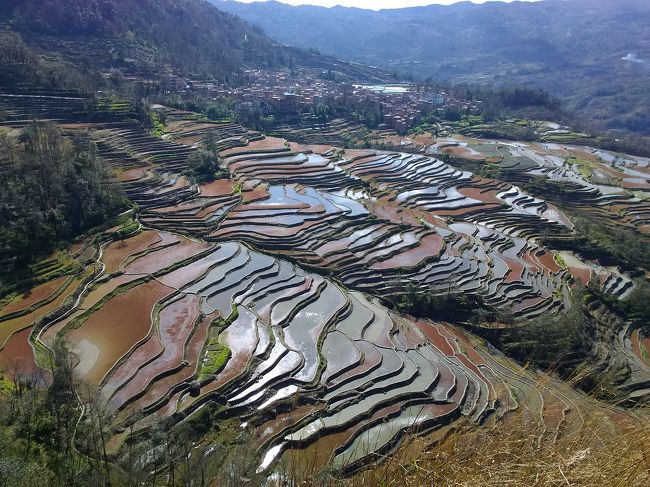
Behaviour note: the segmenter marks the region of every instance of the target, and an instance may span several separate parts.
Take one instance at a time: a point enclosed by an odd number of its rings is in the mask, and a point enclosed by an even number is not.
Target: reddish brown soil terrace
[[[495,196],[504,190],[503,188],[491,189],[484,189],[477,187],[473,187],[465,186],[463,187],[459,187],[458,191],[464,196],[477,200],[481,201],[487,204],[496,204],[500,205],[504,202]]]
[[[514,312],[520,312],[528,308],[534,307],[544,302],[546,298],[542,297],[535,297],[531,298],[527,298],[520,301],[514,303],[512,308]]]
[[[31,377],[36,378],[41,375],[46,377],[47,373],[39,368],[35,362],[34,351],[29,341],[29,337],[31,333],[31,328],[27,328],[11,336],[4,347],[0,351],[0,370],[6,371],[10,377],[25,378]]]
[[[258,134],[226,121],[222,122],[207,122],[194,119],[195,115],[185,112],[162,109],[166,113],[167,125],[164,130],[166,139],[182,145],[197,145],[202,143],[206,143],[209,137],[213,142],[218,140],[218,145],[224,149],[235,144],[242,144],[244,140],[253,137],[257,137]]]
[[[453,157],[461,159],[476,160],[482,160],[486,157],[484,155],[472,150],[462,146],[448,146],[441,149],[442,152],[448,154]]]
[[[569,270],[572,276],[576,279],[582,282],[583,285],[587,285],[591,278],[591,270],[587,268],[578,268],[569,266]]]
[[[125,240],[113,242],[106,246],[103,253],[102,261],[106,267],[106,273],[111,274],[119,270],[122,263],[130,256],[138,253],[162,243],[162,239],[160,235],[157,231],[143,231],[136,236]]]
[[[220,179],[218,180],[200,185],[200,195],[206,197],[216,197],[227,196],[232,194],[235,182],[229,179]]]
[[[383,269],[399,267],[411,267],[417,265],[424,259],[438,256],[444,248],[444,241],[438,234],[432,234],[424,237],[419,241],[419,245],[412,249],[397,255],[389,259],[376,263],[371,266],[372,269]]]
[[[301,147],[303,147],[305,151],[313,152],[313,153],[325,156],[337,150],[337,149],[329,145],[305,145]],[[293,148],[298,146],[290,146]],[[295,151],[298,152],[300,151]]]
[[[432,145],[435,141],[432,135],[430,134],[428,135],[417,135],[412,138],[417,142],[417,143],[422,145],[423,146],[427,146]]]
[[[146,343],[134,351],[129,357],[111,377],[105,388],[113,389],[121,387],[111,398],[111,403],[118,408],[145,389],[154,379],[167,371],[172,370],[182,362],[184,355],[184,348],[193,329],[200,317],[198,296],[188,295],[164,307],[158,317],[158,331],[149,338]]]
[[[138,286],[109,300],[77,328],[68,332],[66,336],[80,357],[80,363],[77,369],[84,379],[93,384],[98,384],[115,363],[122,356],[136,343],[147,335],[151,326],[151,311],[154,304],[170,294],[173,290],[155,281]]]
[[[555,255],[550,251],[544,250],[541,254],[537,256],[538,259],[541,264],[552,273],[556,273],[561,272],[562,268],[555,259]]]
[[[116,177],[116,180],[122,183],[130,182],[139,180],[143,179],[147,177],[147,168],[134,168],[119,173]]]
[[[242,201],[245,203],[249,203],[263,200],[267,199],[270,195],[266,185],[259,184],[253,185],[249,184],[245,184],[243,189],[242,196]]]
[[[645,351],[645,354],[641,354],[644,356],[646,364],[650,367],[650,336],[644,336],[642,340],[640,341],[641,345]]]
[[[449,342],[447,337],[442,335],[438,329],[436,325],[422,321],[417,321],[416,323],[418,327],[425,335],[435,347],[447,356],[451,356],[455,353]]]
[[[272,137],[265,137],[261,139],[249,142],[245,148],[237,147],[223,151],[219,155],[224,158],[243,153],[261,151],[269,150],[276,151],[284,150],[288,149],[288,144],[285,139]]]
[[[84,278],[88,276],[94,269],[91,268],[83,275],[72,278],[68,278],[63,285],[65,287],[61,293],[54,299],[41,306],[37,306],[32,312],[25,314],[0,322],[0,349],[4,346],[8,339],[15,333],[28,328],[31,330],[31,326],[36,322],[58,308],[76,291],[78,286]]]
[[[24,310],[51,296],[70,276],[63,276],[43,284],[14,299],[7,305],[0,309],[0,318],[9,314]]]
[[[125,272],[129,274],[153,274],[169,266],[171,262],[178,262],[196,255],[209,249],[211,245],[203,242],[192,241],[182,237],[179,242],[168,247],[160,248],[144,255],[131,262],[125,269]]]
[[[641,330],[637,328],[631,334],[630,338],[632,346],[632,350],[635,355],[644,363],[650,368],[650,337],[646,336],[642,338]]]
[[[516,260],[510,259],[504,259],[507,263],[510,270],[506,277],[505,281],[506,283],[521,282],[522,280],[522,276],[525,266],[520,262]]]

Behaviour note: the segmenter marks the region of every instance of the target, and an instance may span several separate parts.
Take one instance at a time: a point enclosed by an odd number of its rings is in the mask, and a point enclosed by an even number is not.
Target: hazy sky
[[[462,0],[278,0],[284,3],[295,5],[303,4],[318,5],[328,7],[339,5],[377,10],[385,8],[400,8],[433,4],[449,4],[456,3]],[[495,0],[471,0],[475,3],[482,3]],[[250,3],[257,0],[236,0],[246,3]],[[499,0],[508,2],[514,0]],[[537,1],[535,0],[522,0],[525,1]]]

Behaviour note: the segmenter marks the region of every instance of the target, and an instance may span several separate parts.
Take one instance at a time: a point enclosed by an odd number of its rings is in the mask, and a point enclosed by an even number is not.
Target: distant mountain
[[[2,0],[0,11],[0,24],[19,33],[28,44],[47,52],[59,54],[76,65],[105,70],[117,68],[128,74],[156,77],[168,73],[211,75],[218,79],[228,79],[240,71],[243,66],[266,67],[322,66],[353,75],[382,76],[379,72],[329,58],[304,50],[283,46],[269,39],[258,27],[254,27],[235,15],[223,12],[204,0]]]
[[[423,7],[375,11],[341,7],[327,8],[308,6],[294,7],[274,1],[245,4],[230,0],[210,0],[217,6],[262,27],[269,36],[281,42],[300,47],[313,47],[323,53],[373,65],[386,67],[425,78],[497,85],[532,84],[564,98],[578,115],[604,126],[650,134],[650,2],[641,0],[545,0],[537,2],[487,3],[478,5],[466,2],[446,6],[434,5]]]

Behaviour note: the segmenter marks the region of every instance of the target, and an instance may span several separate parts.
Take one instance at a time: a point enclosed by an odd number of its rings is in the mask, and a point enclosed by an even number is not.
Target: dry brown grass
[[[440,443],[422,453],[412,460],[407,460],[408,449],[398,458],[389,459],[383,464],[363,472],[345,482],[347,486],[529,486],[603,486],[619,487],[650,485],[650,437],[647,430],[647,416],[640,411],[628,413],[600,410],[584,414],[585,422],[576,431],[559,438],[557,442],[547,441],[539,443],[537,435],[528,435],[526,425],[513,423],[490,428],[475,428],[463,431],[457,430]]]
[[[505,485],[522,486],[538,485],[543,486],[625,486],[650,484],[650,459],[648,455],[648,438],[643,428],[638,426],[615,436],[599,425],[602,418],[593,417],[592,424],[586,424],[576,435],[560,440],[555,444],[544,444],[538,448],[536,438],[523,436],[520,432],[496,429],[454,434],[437,447],[423,454],[416,460],[406,464],[387,463],[385,467],[379,467],[365,472],[350,480],[348,485],[354,486],[397,485],[501,486]]]
[[[540,432],[534,424],[526,424],[519,413],[495,425],[478,427],[468,422],[453,429],[432,445],[430,437],[416,438],[376,465],[345,479],[321,472],[319,476],[306,475],[298,469],[288,469],[282,477],[291,479],[278,485],[332,487],[447,486],[590,486],[622,487],[650,485],[650,436],[648,432],[649,408],[643,407],[626,411],[605,406],[585,397],[580,407],[581,422],[566,425],[556,441],[547,436],[540,442]]]

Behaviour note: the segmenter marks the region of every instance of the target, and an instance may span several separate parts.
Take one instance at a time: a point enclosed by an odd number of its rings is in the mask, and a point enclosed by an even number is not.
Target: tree
[[[14,139],[6,135],[0,136],[0,161],[4,161],[3,169],[0,173],[0,186],[7,190],[0,193],[0,268],[8,272],[24,269],[29,262],[51,251],[58,241],[70,239],[87,229],[101,223],[125,207],[126,201],[117,188],[109,182],[108,175],[97,157],[95,144],[86,135],[78,134],[71,138],[65,137],[56,125],[45,123],[34,123],[24,129],[18,138]]]
[[[329,120],[330,110],[329,106],[323,103],[319,103],[316,108],[315,113],[320,122],[323,123],[327,122]]]
[[[646,321],[646,325],[650,327],[650,322],[647,321],[650,319],[650,284],[644,278],[634,281],[634,288],[628,297],[622,303],[629,317],[641,319]]]
[[[218,169],[218,165],[214,153],[203,149],[199,149],[190,155],[188,159],[188,166],[190,173],[199,181],[208,181],[214,179],[216,173]]]
[[[106,431],[111,420],[94,389],[81,383],[73,372],[78,359],[64,341],[56,341],[50,356],[48,380],[44,382],[42,374],[13,375],[14,386],[0,403],[0,441],[3,447],[0,462],[0,485],[34,485],[33,476],[39,475],[43,485],[63,486],[82,485],[108,485],[110,479],[105,448]],[[16,469],[20,469],[25,475],[17,477]]]

